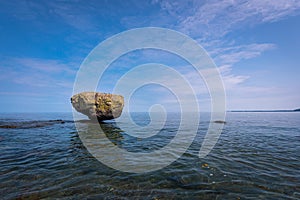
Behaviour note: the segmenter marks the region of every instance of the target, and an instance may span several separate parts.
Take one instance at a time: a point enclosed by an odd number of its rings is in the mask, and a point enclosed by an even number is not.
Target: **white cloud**
[[[214,58],[215,56],[215,61],[223,65],[225,64],[230,65],[232,65],[242,60],[244,60],[254,58],[260,56],[263,52],[277,48],[276,47],[276,45],[267,43],[259,44],[253,43],[255,44],[243,45],[234,46],[226,47],[222,47],[214,49],[211,53]]]
[[[59,60],[44,59],[36,58],[7,58],[2,60],[1,66],[2,66],[0,71],[2,75],[0,77],[0,81],[11,81],[21,85],[25,88],[26,86],[30,86],[43,88],[56,88],[60,89],[67,88],[72,88],[73,84],[73,80],[76,74],[76,67],[74,63],[65,63]]]
[[[251,77],[247,75],[237,75],[232,73],[233,65],[243,60],[254,58],[259,56],[265,51],[270,50],[275,48],[275,44],[270,44],[266,43],[264,44],[256,44],[242,45],[226,47],[221,47],[214,50],[211,54],[214,55],[214,59],[219,66],[220,64],[219,70],[222,76],[223,81],[226,89],[227,91],[235,89]]]
[[[72,63],[65,63],[59,60],[51,59],[28,58],[14,58],[13,61],[15,61],[14,63],[21,66],[26,68],[30,68],[34,70],[49,73],[60,73],[65,72],[71,75],[76,73],[76,68],[74,64]]]
[[[240,25],[245,24],[249,25],[267,22],[277,21],[285,17],[292,15],[296,15],[300,8],[300,1],[296,0],[263,0],[265,1],[257,0],[246,1],[244,0],[217,0],[201,2],[196,0],[190,1],[176,1],[162,0],[164,1],[159,1],[161,8],[167,12],[178,20],[177,28],[181,31],[194,36],[201,36],[217,38],[224,35],[233,30],[240,27]]]
[[[207,49],[209,54],[213,57],[222,75],[226,90],[230,91],[239,88],[251,91],[243,86],[244,82],[252,78],[246,74],[233,74],[233,68],[235,64],[244,60],[251,59],[261,56],[265,52],[276,48],[276,44],[266,43],[238,44],[234,39],[229,40],[225,36],[229,33],[239,29],[264,23],[277,21],[289,16],[296,15],[300,8],[300,1],[294,0],[275,0],[277,1],[267,0],[264,1],[258,0],[247,1],[243,0],[216,0],[202,1],[194,0],[180,1],[163,0],[159,1],[152,1],[153,4],[159,4],[162,11],[158,13],[157,18],[148,18],[148,23],[156,25],[162,20],[169,23],[167,27],[175,29],[187,34],[194,38]],[[194,80],[200,79],[192,72],[187,75],[189,80],[198,83]],[[127,25],[134,24],[141,19],[132,17],[131,20],[127,21]],[[198,91],[205,91],[202,86]],[[165,19],[170,17],[172,20]]]

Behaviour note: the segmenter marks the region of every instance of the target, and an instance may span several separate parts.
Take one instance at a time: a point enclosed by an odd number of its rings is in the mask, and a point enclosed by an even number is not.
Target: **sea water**
[[[208,127],[210,117],[209,113],[202,114],[197,134],[192,144],[180,158],[166,167],[156,171],[145,173],[129,173],[118,171],[103,164],[93,157],[82,143],[75,127],[71,113],[1,113],[0,118],[0,179],[0,193],[1,199],[38,199],[42,198],[83,199],[185,199],[300,199],[300,112],[252,113],[234,113],[228,112],[221,136],[213,149],[205,158],[198,158],[199,151]],[[150,152],[161,148],[168,144],[176,135],[180,121],[180,114],[168,114],[166,123],[156,136],[144,139],[139,139],[129,135],[130,123],[126,128],[127,132],[122,129],[112,120],[101,124],[103,130],[112,143],[131,152]],[[132,113],[133,120],[140,125],[147,125],[150,119],[148,113]]]

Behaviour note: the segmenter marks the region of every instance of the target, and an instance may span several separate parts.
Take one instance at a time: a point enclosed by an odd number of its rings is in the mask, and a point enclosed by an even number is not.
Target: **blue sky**
[[[300,61],[300,0],[265,0],[239,1],[231,0],[205,1],[197,0],[177,1],[165,0],[141,1],[137,0],[133,1],[99,1],[0,1],[0,96],[1,100],[0,111],[5,112],[30,112],[71,111],[70,98],[72,94],[75,77],[80,65],[91,50],[102,41],[120,32],[134,28],[153,26],[172,29],[183,33],[194,39],[207,50],[208,54],[212,57],[221,72],[227,95],[227,109],[291,109],[300,107],[300,83],[299,79],[300,69],[299,65]],[[186,75],[193,84],[204,84],[193,76],[194,72],[187,67],[184,61],[165,52],[155,52],[151,49],[139,52],[134,52],[122,57],[111,66],[107,74],[99,84],[98,90],[108,92],[124,71],[136,65],[154,61],[172,66],[177,70]],[[135,93],[132,105],[136,111],[147,110],[151,104],[170,101],[175,97],[164,89],[160,90],[168,96],[154,98],[153,91],[157,92],[157,88],[148,86]],[[205,109],[209,107],[208,95],[201,90],[198,97],[200,105]]]

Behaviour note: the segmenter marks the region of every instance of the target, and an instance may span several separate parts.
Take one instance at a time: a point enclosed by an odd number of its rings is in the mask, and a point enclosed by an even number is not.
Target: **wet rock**
[[[0,125],[0,128],[11,129],[19,128],[15,125]]]
[[[124,107],[124,100],[123,96],[114,94],[101,93],[97,92],[83,92],[72,96],[71,101],[72,105],[75,109],[77,111],[87,116],[91,119],[100,121],[113,119],[118,117],[121,115],[123,107]]]
[[[34,121],[30,121],[12,122],[0,122],[0,128],[3,129],[26,129],[35,128],[39,128],[47,126],[49,126],[57,124],[63,124],[67,122],[74,122],[72,121],[66,121],[59,119],[55,120],[48,120]]]
[[[217,120],[215,121],[214,122],[214,123],[225,124],[226,124],[226,121],[221,120]]]

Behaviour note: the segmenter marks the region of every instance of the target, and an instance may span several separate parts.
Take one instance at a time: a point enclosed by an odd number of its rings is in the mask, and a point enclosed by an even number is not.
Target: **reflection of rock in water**
[[[69,153],[73,156],[71,157],[79,160],[84,159],[88,157],[91,158],[91,156],[84,145],[80,139],[78,133],[77,135],[77,131],[73,132],[70,132],[71,135],[70,140]]]
[[[85,148],[80,139],[77,133],[78,132],[70,132],[71,136],[70,139],[70,143],[72,148],[69,148],[72,150],[83,149]]]
[[[121,145],[121,141],[124,139],[122,133],[125,132],[118,127],[117,127],[116,123],[100,123],[100,126],[103,131],[108,139],[114,144],[117,145]]]
[[[115,122],[111,122],[107,123],[103,122],[99,122],[91,120],[81,120],[79,122],[85,125],[84,128],[85,129],[84,133],[81,133],[82,135],[83,136],[90,139],[94,139],[96,140],[101,138],[100,135],[104,133],[106,137],[107,138],[115,145],[121,146],[122,145],[123,135],[124,131],[117,126]],[[78,131],[81,132],[83,131],[79,129]]]

